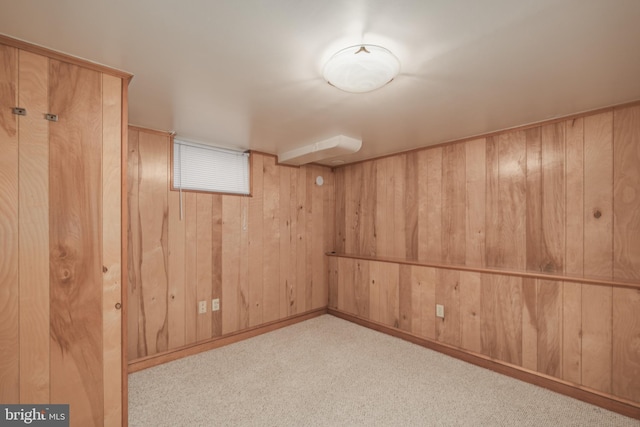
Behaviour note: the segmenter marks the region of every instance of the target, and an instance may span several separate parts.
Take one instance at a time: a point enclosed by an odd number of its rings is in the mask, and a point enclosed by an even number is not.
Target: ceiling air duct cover
[[[363,141],[342,135],[339,135],[325,140],[301,147],[284,152],[278,154],[278,163],[299,166],[308,163],[325,161],[336,157],[356,153],[361,147]]]

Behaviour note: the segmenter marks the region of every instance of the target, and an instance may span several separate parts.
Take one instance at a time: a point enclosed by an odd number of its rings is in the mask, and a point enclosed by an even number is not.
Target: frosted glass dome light
[[[323,76],[328,83],[340,89],[348,92],[359,93],[369,92],[382,87],[392,81],[400,71],[400,63],[397,57],[387,49],[380,46],[363,44],[349,47],[339,51],[331,57],[325,65],[323,71]]]

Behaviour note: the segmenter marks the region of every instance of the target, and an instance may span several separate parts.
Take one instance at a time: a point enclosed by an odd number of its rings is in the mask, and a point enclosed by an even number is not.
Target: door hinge
[[[15,107],[12,110],[13,114],[17,115],[26,116],[26,112],[27,113],[25,108]]]

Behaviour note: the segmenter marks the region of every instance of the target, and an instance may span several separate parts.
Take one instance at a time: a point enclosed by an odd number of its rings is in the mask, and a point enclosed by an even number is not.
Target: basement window
[[[226,149],[174,139],[173,148],[173,175],[172,186],[174,190],[196,191],[246,195],[250,195],[249,158],[249,152]]]

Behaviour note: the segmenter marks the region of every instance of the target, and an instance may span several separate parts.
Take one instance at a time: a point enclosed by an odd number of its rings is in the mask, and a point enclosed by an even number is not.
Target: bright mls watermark
[[[0,404],[0,427],[11,426],[27,426],[50,427],[69,427],[69,404],[44,404],[46,405],[14,404],[8,405]]]

